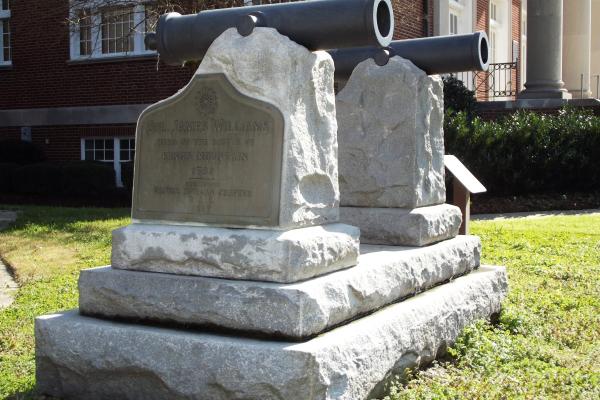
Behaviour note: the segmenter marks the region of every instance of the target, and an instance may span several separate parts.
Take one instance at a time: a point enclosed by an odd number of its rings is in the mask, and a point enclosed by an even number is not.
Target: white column
[[[574,98],[591,98],[590,83],[591,41],[591,0],[564,0],[564,9],[563,56],[562,60],[563,64],[563,80],[567,89]]]
[[[449,0],[434,0],[434,36],[449,35]]]
[[[562,79],[562,42],[563,30],[562,26],[563,16],[563,0],[528,0],[528,12],[527,16],[528,32],[527,61],[527,80],[525,84],[526,89],[517,96],[523,99],[567,99],[571,97],[564,87]]]
[[[591,74],[591,86],[592,96],[597,98],[599,97],[597,76],[600,75],[600,0],[592,0],[592,20],[591,43],[591,66],[590,70]]]

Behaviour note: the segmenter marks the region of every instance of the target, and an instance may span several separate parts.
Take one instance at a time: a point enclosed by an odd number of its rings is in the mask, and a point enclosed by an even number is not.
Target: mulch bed
[[[576,193],[564,194],[556,193],[534,194],[514,196],[506,196],[502,197],[485,194],[472,195],[471,203],[471,214],[501,213],[526,212],[558,210],[574,210],[593,209],[600,208],[600,192],[593,193]]]

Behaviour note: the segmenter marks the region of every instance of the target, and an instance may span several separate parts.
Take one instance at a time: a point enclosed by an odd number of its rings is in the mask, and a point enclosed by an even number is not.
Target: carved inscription
[[[282,148],[284,123],[280,111],[270,104],[239,94],[223,74],[195,75],[188,87],[170,99],[152,106],[143,113],[138,123],[133,216],[138,219],[204,223],[228,226],[276,226],[278,222]]]

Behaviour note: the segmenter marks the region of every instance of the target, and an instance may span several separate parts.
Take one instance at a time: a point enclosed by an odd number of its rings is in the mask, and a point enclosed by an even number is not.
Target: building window
[[[156,31],[156,26],[158,22],[158,13],[155,7],[150,5],[146,5],[144,10],[145,14],[144,26],[144,30],[143,37],[148,32],[152,32]],[[147,51],[153,51],[148,48],[144,42],[144,49]]]
[[[458,15],[454,14],[455,13],[450,12],[450,25],[449,32],[451,35],[455,35],[458,34]]]
[[[86,58],[96,58],[116,56],[127,56],[149,54],[154,54],[155,51],[148,49],[144,42],[144,35],[149,29],[153,29],[156,22],[156,17],[151,5],[139,4],[124,6],[102,7],[94,9],[81,9],[72,11],[71,54],[71,59]]]
[[[497,11],[497,7],[496,3],[492,2],[490,4],[490,19],[493,21],[499,21]]]
[[[81,10],[80,9],[78,18],[79,18],[78,24],[79,32],[79,47],[80,45],[79,54],[82,55],[92,55],[92,15],[89,9]]]
[[[109,139],[86,139],[84,143],[84,156],[83,160],[91,161],[114,162],[114,138]]]
[[[131,138],[125,139],[120,139],[120,162],[130,162],[134,160],[135,154],[135,139]]]
[[[0,65],[10,65],[12,61],[11,33],[10,24],[11,11],[10,10],[10,0],[0,0]]]
[[[117,186],[123,186],[121,174],[121,167],[123,163],[129,163],[134,161],[135,155],[135,138],[131,137],[110,137],[108,138],[85,138],[81,140],[81,159],[88,161],[96,161],[112,163],[115,171],[115,181]]]
[[[101,13],[102,54],[117,53],[125,53],[134,51],[134,12],[133,7],[115,7],[111,8],[103,9]]]

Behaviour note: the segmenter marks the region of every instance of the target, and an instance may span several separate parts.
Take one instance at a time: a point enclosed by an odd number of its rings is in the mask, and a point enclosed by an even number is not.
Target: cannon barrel
[[[329,51],[335,63],[335,80],[340,81],[347,80],[356,66],[361,62],[373,57],[379,65],[386,65],[388,57],[400,56],[411,61],[418,67],[428,74],[438,74],[477,70],[484,71],[489,68],[489,42],[485,32],[477,32],[470,34],[433,37],[405,40],[392,41],[386,49],[374,47],[365,47],[345,49],[337,49]]]
[[[198,60],[202,59],[212,42],[228,28],[237,27],[239,32],[244,35],[249,34],[255,26],[264,26],[277,29],[280,33],[311,50],[320,50],[364,46],[387,46],[391,41],[394,29],[394,21],[391,0],[316,0],[305,2],[297,2],[202,11],[196,14],[184,15],[177,13],[168,13],[161,16],[158,23],[156,34],[147,34],[146,43],[157,50],[162,61],[168,64],[179,65],[186,61]]]

